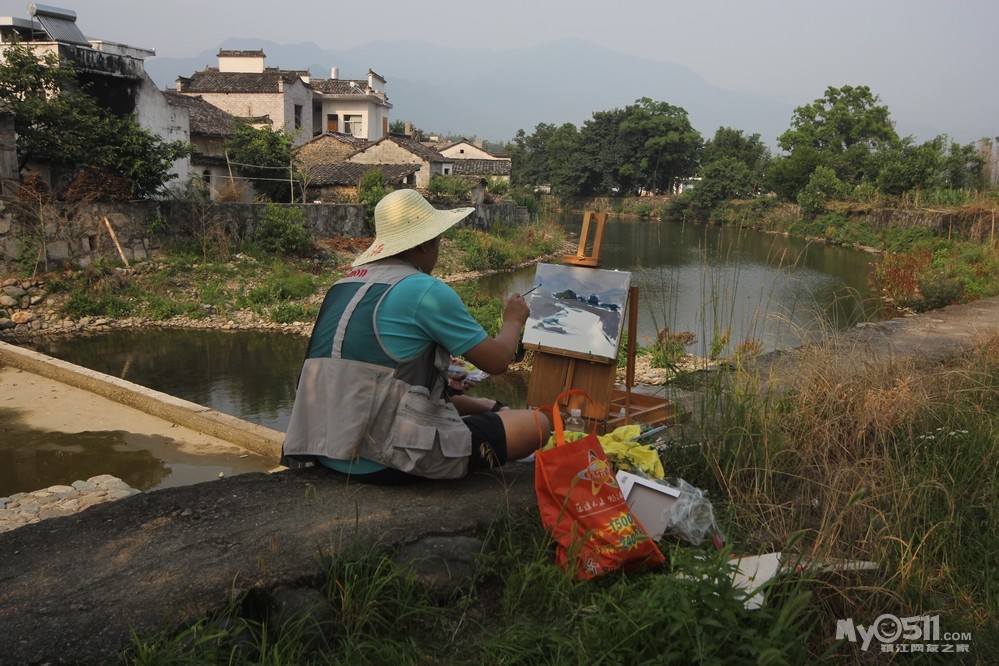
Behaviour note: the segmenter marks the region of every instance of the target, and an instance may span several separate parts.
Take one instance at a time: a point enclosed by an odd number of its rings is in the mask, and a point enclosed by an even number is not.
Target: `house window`
[[[205,169],[202,174],[202,179],[205,184],[210,186],[211,180],[211,173],[209,169]]]
[[[344,132],[356,137],[362,137],[362,115],[344,115]]]
[[[443,167],[443,175],[450,175],[451,171],[450,167],[445,167],[447,166]]]
[[[301,129],[302,125],[303,106],[295,104],[294,107],[294,129]]]

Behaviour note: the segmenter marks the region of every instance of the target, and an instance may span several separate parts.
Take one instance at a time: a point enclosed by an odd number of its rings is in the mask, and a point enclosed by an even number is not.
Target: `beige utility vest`
[[[342,460],[367,459],[410,474],[435,479],[457,478],[466,475],[471,452],[471,433],[446,395],[449,353],[437,344],[418,357],[392,368],[360,361],[340,358],[347,326],[368,290],[376,284],[393,285],[417,271],[404,261],[388,260],[367,265],[350,273],[337,284],[360,282],[361,286],[347,305],[338,323],[329,357],[309,358],[304,363],[282,453],[288,457],[321,456]],[[394,359],[378,337],[375,321],[387,289],[376,306],[370,327],[374,333],[372,342],[379,345],[386,355]]]

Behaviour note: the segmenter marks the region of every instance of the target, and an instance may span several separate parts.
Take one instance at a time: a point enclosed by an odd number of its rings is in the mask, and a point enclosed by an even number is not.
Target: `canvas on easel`
[[[538,264],[534,289],[528,302],[532,312],[526,324],[523,339],[524,348],[535,350],[533,367],[528,393],[528,405],[551,404],[555,396],[571,388],[581,389],[593,399],[589,402],[569,400],[564,406],[566,410],[579,407],[584,417],[601,422],[606,421],[613,398],[613,385],[625,314],[628,310],[631,292],[630,273],[575,265]]]
[[[525,327],[523,343],[526,348],[562,353],[586,359],[616,361],[623,327],[631,273],[574,266],[541,263],[537,268],[535,282],[538,286],[530,296],[529,304],[531,313]]]

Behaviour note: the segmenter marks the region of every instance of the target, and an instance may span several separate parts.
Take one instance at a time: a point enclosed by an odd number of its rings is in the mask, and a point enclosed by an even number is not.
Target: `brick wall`
[[[300,147],[296,153],[296,161],[304,165],[327,164],[335,164],[344,162],[349,155],[357,150],[357,146],[349,144],[332,137],[327,136],[315,140]]]

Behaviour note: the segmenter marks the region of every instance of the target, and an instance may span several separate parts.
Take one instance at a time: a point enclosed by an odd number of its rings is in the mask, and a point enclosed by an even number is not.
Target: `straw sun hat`
[[[447,210],[437,210],[417,192],[410,189],[395,190],[383,198],[375,207],[375,238],[372,244],[353,261],[353,266],[358,266],[398,254],[434,238],[459,222],[476,209],[469,207]]]

